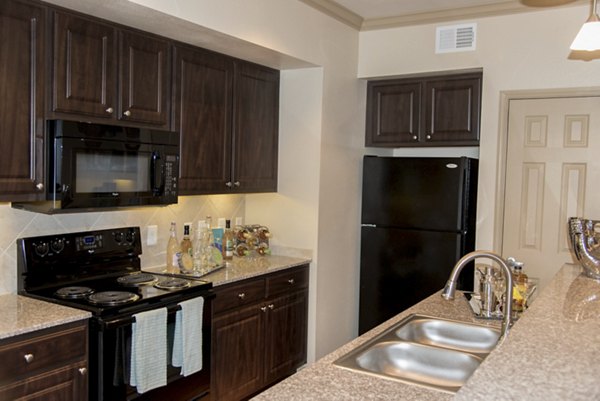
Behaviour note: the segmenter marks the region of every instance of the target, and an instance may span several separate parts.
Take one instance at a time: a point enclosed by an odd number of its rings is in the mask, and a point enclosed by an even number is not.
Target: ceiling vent
[[[444,53],[468,51],[474,51],[476,48],[476,23],[469,24],[436,27],[436,53]]]

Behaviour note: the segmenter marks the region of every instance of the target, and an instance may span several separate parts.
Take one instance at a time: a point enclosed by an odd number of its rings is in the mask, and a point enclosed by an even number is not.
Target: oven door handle
[[[108,330],[123,326],[129,325],[135,322],[135,316],[130,314],[126,316],[107,320],[102,320],[98,322],[100,330]],[[167,306],[167,311],[168,315],[171,315],[179,310],[181,310],[181,306],[177,305]],[[151,310],[154,308],[150,308],[147,310]]]

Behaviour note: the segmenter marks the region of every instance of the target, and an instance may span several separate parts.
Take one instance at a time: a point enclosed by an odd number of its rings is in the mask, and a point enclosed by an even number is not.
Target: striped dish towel
[[[141,394],[150,390],[163,386],[167,384],[167,308],[158,309],[139,313],[134,315],[135,321],[132,325],[131,348],[131,362],[130,385],[137,387],[137,392]]]
[[[181,310],[176,312],[176,321],[173,348],[172,365],[176,367],[181,367],[181,374],[185,377],[202,370],[202,332],[203,310],[204,300],[201,296],[179,303]]]

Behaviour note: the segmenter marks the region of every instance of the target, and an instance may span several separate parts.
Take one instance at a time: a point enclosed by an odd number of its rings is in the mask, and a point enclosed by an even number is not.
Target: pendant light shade
[[[584,24],[575,38],[570,47],[571,50],[582,51],[593,51],[600,50],[600,20],[596,12],[596,0],[593,0],[591,14],[588,20]]]

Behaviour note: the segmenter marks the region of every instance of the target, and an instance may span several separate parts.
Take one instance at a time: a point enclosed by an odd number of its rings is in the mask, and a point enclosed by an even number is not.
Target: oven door
[[[138,401],[163,399],[167,400],[192,399],[200,400],[209,397],[210,381],[210,359],[212,299],[215,296],[211,293],[203,295],[204,301],[202,336],[202,349],[203,367],[201,371],[186,377],[180,376],[180,368],[171,366],[172,341],[175,325],[175,315],[178,308],[176,304],[167,305],[168,312],[167,325],[168,350],[167,355],[167,385],[139,395],[134,387],[129,386],[131,346],[131,329],[133,320],[132,315],[105,319],[94,318],[90,325],[89,380],[90,400],[106,400],[117,401],[134,399]]]

